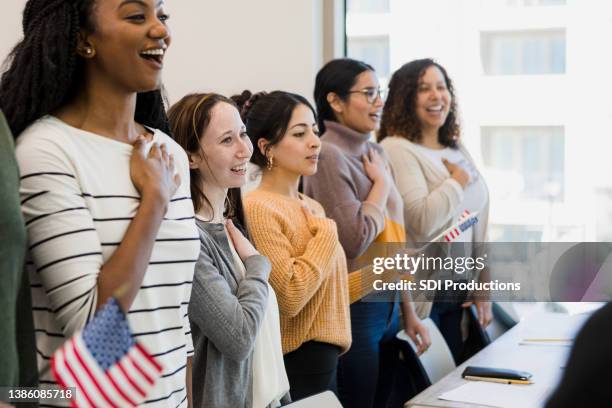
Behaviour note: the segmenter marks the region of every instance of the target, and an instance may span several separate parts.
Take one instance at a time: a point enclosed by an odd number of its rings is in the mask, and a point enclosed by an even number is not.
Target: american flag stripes
[[[81,332],[75,335],[54,353],[51,362],[52,371],[59,384],[65,388],[75,388],[72,403],[72,407],[134,407],[142,403],[161,375],[162,368],[148,352],[133,339],[125,316],[115,299],[111,298]]]
[[[461,215],[457,223],[445,231],[444,231],[442,235],[445,242],[451,242],[453,241],[464,232],[478,222],[477,213],[478,212],[472,213],[466,209]]]

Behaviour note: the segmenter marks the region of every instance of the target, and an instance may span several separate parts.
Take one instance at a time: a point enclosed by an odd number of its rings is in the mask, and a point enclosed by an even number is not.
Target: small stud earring
[[[95,55],[95,52],[93,48],[91,47],[85,47],[83,50],[85,54],[87,57],[91,57]]]

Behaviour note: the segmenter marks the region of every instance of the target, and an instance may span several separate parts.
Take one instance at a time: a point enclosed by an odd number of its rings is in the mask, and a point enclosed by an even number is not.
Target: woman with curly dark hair
[[[190,356],[193,352],[187,308],[199,245],[190,193],[187,155],[167,134],[168,126],[160,90],[164,55],[171,41],[163,1],[81,0],[28,0],[23,15],[23,39],[13,50],[0,84],[0,105],[16,138],[16,154],[21,175],[20,194],[29,243],[28,266],[31,281],[34,320],[40,381],[43,386],[54,386],[55,380],[49,372],[49,358],[55,350],[92,318],[96,310],[112,296],[125,312],[134,336],[162,365],[164,373],[143,402],[148,406],[187,406]],[[133,396],[125,394],[111,404],[122,407],[133,402]],[[44,401],[46,406],[63,406],[67,401]]]
[[[485,242],[488,217],[488,192],[484,179],[477,169],[473,160],[460,141],[460,128],[453,85],[444,68],[430,59],[421,59],[405,64],[393,74],[389,84],[389,93],[383,112],[379,141],[387,153],[396,177],[395,181],[403,200],[407,242],[422,243],[428,242],[459,220],[466,211],[478,213],[479,222],[458,237],[457,241],[465,243],[466,256],[478,256],[481,246],[472,244]],[[441,330],[457,363],[461,361],[463,345],[461,322],[464,308],[475,302],[480,323],[485,328],[492,318],[490,302],[479,301],[466,301],[465,294],[451,294],[450,298],[444,298],[439,292],[434,303],[419,303],[419,316],[429,315]],[[488,273],[484,271],[479,278],[484,279]]]

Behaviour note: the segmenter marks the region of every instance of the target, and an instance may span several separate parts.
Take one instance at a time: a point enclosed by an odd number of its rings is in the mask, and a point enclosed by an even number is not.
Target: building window
[[[496,224],[490,226],[489,239],[493,242],[542,242],[543,227],[539,226],[523,225],[512,225]],[[508,260],[526,261],[530,256],[522,251],[519,253],[515,252],[506,254]],[[514,249],[524,249],[527,247],[523,245],[517,245]],[[499,249],[504,248],[500,246]]]
[[[567,4],[567,0],[523,0],[526,6],[527,5],[532,6],[530,5],[541,6],[548,6],[565,5]]]
[[[390,10],[389,0],[347,0],[346,7],[347,5],[347,12],[352,13],[388,13]]]
[[[512,7],[533,6],[554,6],[567,5],[567,0],[482,0],[483,4],[490,5],[499,5]]]
[[[547,74],[564,74],[566,69],[566,34],[565,29],[553,29],[548,30],[502,31],[490,31],[481,33],[481,58],[485,75],[524,75]]]
[[[484,165],[502,180],[518,180],[517,199],[532,199],[552,201],[563,201],[564,192],[565,150],[564,127],[482,127],[481,132],[481,143]]]
[[[389,41],[389,36],[369,36],[367,37],[349,37],[347,41],[347,55],[354,59],[363,61],[373,66],[380,78],[388,78],[390,74],[390,64]]]

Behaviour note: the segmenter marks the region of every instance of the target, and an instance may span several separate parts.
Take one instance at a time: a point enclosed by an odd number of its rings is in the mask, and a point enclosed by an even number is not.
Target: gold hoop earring
[[[268,158],[267,159],[267,170],[272,170],[272,169],[274,165],[273,158],[272,156]]]

